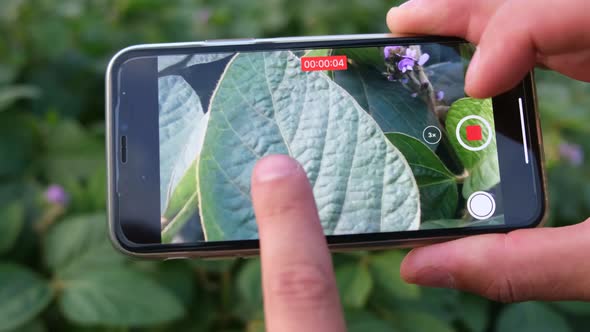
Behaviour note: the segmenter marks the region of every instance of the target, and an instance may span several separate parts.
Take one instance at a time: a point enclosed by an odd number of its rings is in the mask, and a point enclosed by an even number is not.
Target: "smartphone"
[[[250,176],[256,161],[268,154],[288,154],[301,163],[311,183],[325,235],[332,250],[349,250],[414,246],[471,235],[535,227],[543,222],[547,206],[540,133],[532,72],[509,91],[490,99],[474,99],[464,94],[465,73],[475,48],[463,39],[444,37],[396,37],[381,34],[263,39],[216,40],[186,43],[142,45],[126,48],[113,57],[106,72],[106,106],[109,222],[112,241],[118,249],[133,256],[163,258],[238,256],[256,255],[259,247],[256,222],[250,198]]]

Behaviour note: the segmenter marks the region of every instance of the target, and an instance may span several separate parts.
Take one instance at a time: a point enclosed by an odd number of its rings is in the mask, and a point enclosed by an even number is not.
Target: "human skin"
[[[403,6],[391,9],[387,16],[388,27],[395,33],[461,36],[479,46],[466,75],[466,92],[472,96],[482,98],[495,95],[511,88],[535,65],[542,65],[579,80],[590,81],[590,8],[590,2],[586,0],[549,1],[551,0],[414,0]],[[304,172],[296,161],[285,155],[263,157],[256,165],[252,177],[252,199],[259,229],[266,327],[271,332],[312,331],[345,332],[345,326],[330,256],[320,223],[311,188]],[[505,302],[532,300],[590,300],[590,261],[586,256],[590,249],[590,220],[580,224],[566,227],[519,230],[504,234],[492,234],[469,237],[449,242],[413,249],[401,265],[401,275],[406,281],[426,286],[456,288]]]
[[[387,15],[387,23],[392,33],[446,35],[462,37],[478,45],[466,76],[466,93],[472,96],[482,98],[496,95],[513,87],[536,65],[541,65],[578,80],[590,81],[590,2],[583,0],[552,1],[546,0],[413,0],[401,6],[392,8]],[[465,238],[412,250],[401,265],[401,275],[406,281],[426,286],[455,288],[479,294],[494,300],[509,302],[529,300],[590,300],[590,262],[584,254],[590,250],[590,219],[583,223],[568,227],[519,230],[504,234],[492,234]]]

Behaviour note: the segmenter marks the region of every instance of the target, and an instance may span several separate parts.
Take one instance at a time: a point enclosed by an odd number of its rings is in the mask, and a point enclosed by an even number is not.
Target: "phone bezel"
[[[133,58],[158,55],[207,52],[265,51],[265,50],[372,46],[392,44],[445,43],[465,42],[464,40],[452,37],[423,36],[397,37],[387,34],[373,34],[371,35],[351,35],[304,37],[296,37],[269,39],[219,40],[183,43],[138,45],[124,49],[115,55],[109,64],[106,75],[106,104],[108,183],[109,228],[112,241],[117,248],[129,255],[158,258],[185,257],[244,256],[255,255],[258,251],[258,240],[225,241],[221,242],[205,242],[189,244],[138,244],[128,240],[122,230],[121,221],[118,214],[120,202],[117,189],[119,154],[118,144],[119,138],[115,112],[120,97],[116,95],[119,69],[124,62]],[[508,232],[515,229],[537,227],[545,220],[547,208],[546,186],[543,166],[542,141],[538,116],[532,71],[519,85],[501,96],[494,98],[494,106],[496,111],[496,102],[502,98],[514,99],[510,94],[523,98],[526,117],[526,123],[531,155],[531,173],[537,186],[535,214],[529,221],[523,224],[488,227],[454,228],[397,232],[327,236],[329,247],[334,250],[352,250],[400,247],[409,247],[477,234]],[[495,111],[496,132],[500,131],[503,120],[497,119]],[[519,192],[508,194],[519,198]]]

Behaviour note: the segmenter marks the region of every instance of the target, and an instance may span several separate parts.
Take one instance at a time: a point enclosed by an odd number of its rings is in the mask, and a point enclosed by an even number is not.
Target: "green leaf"
[[[496,325],[496,331],[501,332],[508,331],[531,332],[556,332],[554,331],[565,332],[572,331],[568,325],[566,320],[546,305],[538,302],[526,302],[524,303],[512,304],[505,307],[505,309],[501,312]]]
[[[2,133],[0,137],[0,156],[2,156],[2,162],[0,162],[0,177],[4,177],[15,176],[23,174],[27,167],[32,164],[32,161],[35,156],[36,146],[36,129],[32,119],[26,116],[12,112],[0,112],[0,133]]]
[[[404,254],[400,251],[390,251],[372,255],[369,262],[370,269],[377,291],[382,290],[386,291],[391,296],[401,299],[410,300],[420,298],[420,288],[415,285],[406,283],[401,277],[399,270],[402,260],[403,262]]]
[[[395,145],[404,156],[408,162],[416,179],[420,192],[422,220],[442,219],[454,217],[457,209],[458,197],[458,193],[456,177],[452,173],[432,151],[423,143],[417,139],[401,133],[386,133],[386,137]]]
[[[23,85],[12,85],[6,87],[0,88],[0,112],[5,110],[15,102],[21,99],[29,99],[36,98],[40,95],[40,91],[36,88],[31,86]]]
[[[153,274],[153,276],[160,285],[166,288],[182,302],[184,306],[190,305],[194,299],[195,285],[194,280],[196,275],[190,265],[185,261],[171,260],[173,261],[166,261],[161,263]]]
[[[347,328],[349,332],[395,332],[398,330],[391,327],[389,323],[379,318],[372,313],[367,311],[362,310],[350,310],[345,312]]]
[[[299,58],[287,52],[262,52],[238,54],[228,66],[212,99],[209,122],[198,165],[199,196],[202,207],[201,216],[207,240],[256,239],[258,234],[250,197],[250,175],[256,161],[267,154],[288,154],[298,160],[305,170],[313,187],[321,221],[326,234],[343,234],[418,229],[420,219],[418,189],[409,167],[401,154],[385,137],[374,121],[354,100],[350,95],[321,72],[301,72]],[[288,86],[283,83],[288,76]]]
[[[357,264],[347,264],[338,266],[335,271],[340,297],[344,307],[355,308],[362,308],[366,303],[371,291],[373,282],[367,266],[361,259]]]
[[[196,159],[188,168],[182,178],[177,185],[169,199],[167,207],[162,216],[162,230],[161,239],[162,243],[172,243],[175,236],[189,220],[199,216],[198,207],[197,184],[198,180],[196,175]]]
[[[161,211],[166,211],[169,200],[178,185],[196,159],[201,149],[207,119],[201,106],[200,98],[191,87],[181,76],[175,75],[159,77],[158,83],[159,87],[159,131],[160,153],[160,181]]]
[[[125,260],[124,256],[116,252],[109,241],[106,223],[106,216],[102,214],[96,214],[92,215],[84,215],[71,218],[63,221],[51,228],[46,237],[43,250],[45,263],[48,267],[61,276],[76,276],[81,273],[117,266]]]
[[[452,104],[446,118],[446,127],[451,144],[462,162],[469,175],[464,182],[462,194],[467,199],[471,193],[480,190],[487,190],[498,184],[500,180],[493,115],[491,99],[484,99],[462,98]],[[479,116],[486,120],[491,126],[491,132],[479,121],[475,119],[470,119],[464,122],[460,129],[460,135],[464,143],[472,148],[476,148],[482,145],[482,142],[471,142],[466,139],[466,131],[464,128],[469,125],[480,125],[482,130],[482,136],[485,141],[490,134],[492,137],[490,144],[482,150],[478,151],[471,151],[461,146],[456,136],[456,130],[457,126],[462,119],[469,115],[474,115]]]
[[[310,50],[306,52],[305,52],[304,56],[306,57],[310,57],[327,56],[331,53],[332,50],[330,49],[313,49],[315,50]]]
[[[29,321],[23,325],[16,328],[12,330],[8,330],[6,331],[13,332],[46,332],[47,330],[43,323],[40,319],[34,319],[36,320]],[[0,331],[4,331],[1,327]]]
[[[22,203],[17,201],[13,201],[5,204],[0,204],[0,254],[2,254],[13,248],[19,236],[24,225],[24,207]]]
[[[370,49],[354,49],[336,52],[336,54],[346,54],[349,60],[348,71],[334,71],[334,80],[354,97],[361,107],[365,109],[375,120],[384,132],[400,132],[415,137],[421,137],[425,126],[438,126],[438,122],[433,112],[429,111],[427,105],[419,98],[412,97],[411,92],[404,87],[400,82],[391,82],[383,75],[384,67],[384,60],[378,48]]]
[[[8,331],[16,328],[29,321],[43,311],[52,299],[53,292],[48,283],[36,274],[28,269],[14,264],[6,263],[0,263],[0,323],[0,331]]]
[[[93,271],[79,275],[75,278],[63,280],[63,289],[59,304],[62,311],[66,318],[73,322],[84,325],[91,325],[98,324],[106,326],[147,326],[171,321],[179,318],[184,315],[184,308],[178,299],[169,291],[144,275],[127,268],[120,268],[110,270],[106,269]]]
[[[564,301],[562,302],[555,302],[553,303],[558,309],[562,311],[570,314],[583,316],[590,315],[590,303],[586,302],[568,301]]]
[[[487,329],[489,318],[489,314],[490,302],[484,298],[464,293],[460,297],[461,305],[457,311],[463,323],[468,327],[470,332],[485,332]]]
[[[425,312],[415,312],[403,310],[395,313],[394,320],[395,325],[403,332],[422,332],[426,331],[431,332],[454,332],[455,330],[447,323]],[[505,330],[508,331],[518,331],[516,330]]]
[[[240,297],[249,307],[254,309],[257,312],[261,310],[263,301],[262,294],[262,288],[261,284],[262,280],[261,273],[261,267],[259,259],[251,259],[245,262],[245,263],[238,273],[236,281],[237,283],[237,287]]]
[[[88,133],[85,128],[78,123],[70,120],[62,120],[56,124],[45,128],[43,138],[46,145],[46,151],[44,157],[43,166],[48,178],[53,182],[66,185],[72,183],[76,184],[81,180],[87,180],[97,173],[100,169],[104,168],[105,163],[104,158],[104,142],[102,138]]]
[[[190,262],[192,266],[204,272],[210,273],[214,273],[219,274],[230,271],[236,264],[237,260],[232,258],[219,258],[215,259],[209,259],[205,260],[203,259],[197,260],[193,260]]]

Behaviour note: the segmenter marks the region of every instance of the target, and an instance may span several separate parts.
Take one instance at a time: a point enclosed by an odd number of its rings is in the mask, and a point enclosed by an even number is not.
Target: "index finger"
[[[274,155],[262,159],[255,167],[252,178],[252,196],[260,238],[265,317],[267,330],[271,332],[310,331],[345,331],[344,321],[333,271],[331,258],[319,219],[312,191],[304,171],[296,161],[285,155]]]

